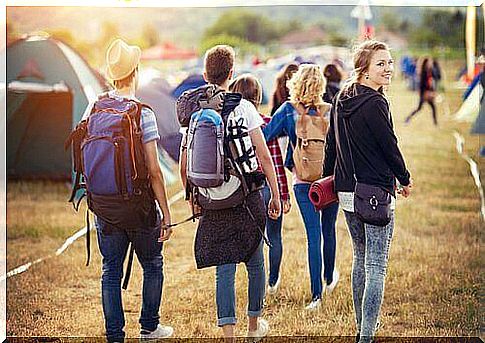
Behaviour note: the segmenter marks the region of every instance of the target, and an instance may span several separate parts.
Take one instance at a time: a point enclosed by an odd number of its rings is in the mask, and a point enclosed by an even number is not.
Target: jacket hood
[[[337,102],[337,113],[345,118],[348,118],[355,113],[363,106],[366,102],[375,97],[381,97],[382,93],[371,88],[360,84],[354,84],[349,91],[344,94],[339,94],[339,98]]]

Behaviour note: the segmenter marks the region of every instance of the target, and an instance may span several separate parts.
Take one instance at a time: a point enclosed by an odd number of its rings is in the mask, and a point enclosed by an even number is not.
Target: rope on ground
[[[30,269],[34,265],[53,257],[61,255],[62,253],[78,239],[83,236],[87,233],[87,227],[84,227],[76,232],[75,234],[68,238],[66,240],[62,246],[56,250],[55,254],[50,254],[46,256],[27,263],[16,268],[8,272],[4,275],[0,276],[0,282],[1,282],[11,277],[22,273]],[[168,201],[169,205],[171,205],[184,197],[186,191],[182,190],[171,197]],[[91,230],[94,229],[92,225]]]
[[[485,220],[485,196],[483,188],[481,182],[480,178],[480,174],[478,166],[476,162],[464,152],[464,148],[465,140],[463,136],[458,132],[454,130],[453,134],[455,138],[456,142],[456,150],[465,161],[467,161],[470,166],[470,170],[476,186],[478,190],[480,197],[481,203],[481,207],[480,212],[483,220]]]

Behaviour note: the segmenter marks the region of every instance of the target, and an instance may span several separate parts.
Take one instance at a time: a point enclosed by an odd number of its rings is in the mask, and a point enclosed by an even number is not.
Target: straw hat
[[[125,78],[133,72],[139,63],[141,52],[140,48],[137,46],[131,46],[129,45],[121,39],[115,39],[110,45],[106,54],[107,74],[110,79],[115,80],[120,80]]]

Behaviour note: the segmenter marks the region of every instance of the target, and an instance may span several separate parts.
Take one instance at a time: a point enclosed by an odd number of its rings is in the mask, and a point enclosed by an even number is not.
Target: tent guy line
[[[463,136],[458,132],[454,130],[453,135],[456,141],[456,149],[462,158],[469,163],[470,167],[470,171],[474,180],[476,186],[477,186],[481,201],[481,208],[480,212],[483,220],[485,220],[485,196],[483,188],[481,183],[479,169],[477,163],[464,152],[464,148],[465,140]]]
[[[20,266],[8,272],[0,277],[0,282],[2,282],[10,277],[20,274],[26,271],[31,267],[36,264],[56,256],[60,255],[71,245],[79,238],[85,235],[88,227],[84,227],[76,232],[75,234],[68,238],[66,240],[62,246],[56,250],[55,254],[51,254]],[[169,205],[173,204],[184,197],[185,193],[185,189],[173,195],[169,200]],[[95,229],[91,225],[91,230]]]

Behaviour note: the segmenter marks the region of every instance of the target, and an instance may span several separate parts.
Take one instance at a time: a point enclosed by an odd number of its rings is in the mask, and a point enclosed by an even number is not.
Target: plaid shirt
[[[267,145],[274,164],[281,200],[285,201],[289,200],[289,193],[288,184],[284,164],[280,147],[277,138],[267,142]],[[265,116],[260,114],[264,121],[265,125],[271,121],[271,117]]]

